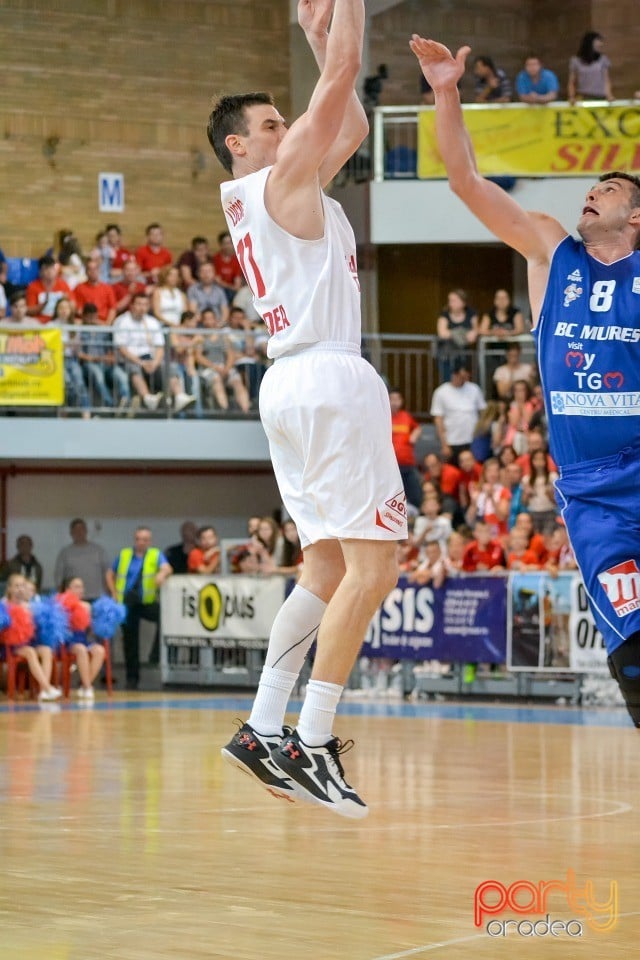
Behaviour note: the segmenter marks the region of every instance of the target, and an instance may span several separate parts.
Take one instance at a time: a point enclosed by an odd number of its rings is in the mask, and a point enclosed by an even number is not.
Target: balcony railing
[[[56,406],[23,405],[0,399],[0,412],[23,416],[75,416],[175,418],[256,418],[259,386],[269,361],[261,354],[242,356],[235,368],[249,399],[249,410],[242,410],[234,386],[237,378],[234,373],[225,382],[226,409],[216,400],[208,371],[185,359],[184,352],[177,351],[171,341],[177,330],[163,329],[164,352],[159,373],[159,390],[153,389],[153,396],[162,395],[152,407],[147,405],[132,381],[132,369],[119,354],[112,328],[75,325],[61,328],[64,346],[64,402]],[[448,375],[454,356],[445,350],[434,335],[395,334],[364,334],[362,345],[363,356],[376,368],[389,388],[396,387],[403,391],[407,408],[420,419],[428,419],[433,391]],[[486,396],[491,396],[493,371],[505,360],[505,344],[481,337],[476,347],[455,348],[455,356],[463,355],[469,364],[473,381],[479,383]],[[532,337],[528,334],[513,339],[520,341],[523,362],[536,362]],[[2,330],[40,333],[43,327],[3,324]],[[203,336],[203,329],[179,330],[179,336]],[[213,331],[204,335],[223,341],[229,333]],[[92,360],[80,359],[84,355],[96,358]],[[192,399],[183,407],[185,396]]]

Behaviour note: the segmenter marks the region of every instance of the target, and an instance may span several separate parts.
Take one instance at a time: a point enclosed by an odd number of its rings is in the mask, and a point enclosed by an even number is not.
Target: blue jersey
[[[587,254],[583,243],[568,236],[560,243],[553,256],[539,323],[533,333],[537,345],[538,361],[548,421],[551,454],[559,466],[606,457],[632,445],[640,436],[640,268],[640,252],[636,251],[612,264],[605,264]]]

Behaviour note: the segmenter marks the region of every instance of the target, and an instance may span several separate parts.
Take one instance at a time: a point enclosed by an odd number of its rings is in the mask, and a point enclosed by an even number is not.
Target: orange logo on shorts
[[[597,576],[602,585],[617,616],[622,617],[640,608],[640,570],[635,560],[629,560],[612,567]]]

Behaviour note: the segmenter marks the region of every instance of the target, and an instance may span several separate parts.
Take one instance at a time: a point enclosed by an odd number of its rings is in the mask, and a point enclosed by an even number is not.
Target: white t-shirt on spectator
[[[155,348],[164,346],[164,339],[159,321],[154,317],[148,314],[139,321],[134,319],[129,311],[118,316],[113,326],[113,342],[116,347],[123,347],[139,358],[144,356],[153,355]]]
[[[472,382],[465,382],[459,388],[448,382],[437,387],[433,394],[430,414],[434,417],[439,416],[443,418],[444,433],[448,444],[452,446],[459,446],[471,443],[480,411],[485,410],[486,402],[479,386]]]
[[[499,366],[494,373],[493,378],[496,383],[509,384],[511,387],[517,380],[524,380],[530,384],[533,376],[533,368],[531,364],[527,363],[520,363],[517,367],[513,368],[506,364]]]

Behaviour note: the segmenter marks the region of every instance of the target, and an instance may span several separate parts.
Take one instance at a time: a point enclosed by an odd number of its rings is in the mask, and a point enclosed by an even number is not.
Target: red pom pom
[[[33,638],[35,634],[35,627],[30,610],[26,607],[12,603],[6,603],[11,620],[10,626],[0,633],[0,641],[8,646],[23,646],[28,644]]]
[[[91,621],[90,607],[71,592],[66,592],[59,594],[56,598],[60,604],[67,612],[69,616],[69,627],[74,632],[85,631],[89,628]]]

